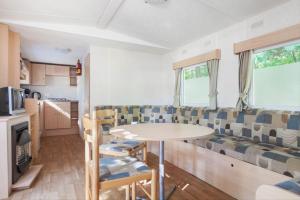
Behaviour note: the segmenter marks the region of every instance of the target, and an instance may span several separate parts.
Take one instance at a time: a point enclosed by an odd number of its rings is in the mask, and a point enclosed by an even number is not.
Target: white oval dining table
[[[137,140],[146,141],[160,141],[159,160],[159,194],[160,200],[165,200],[164,183],[164,178],[165,174],[164,169],[164,141],[175,140],[182,140],[208,137],[210,135],[215,131],[208,127],[197,125],[188,124],[172,123],[142,123],[140,124],[135,124],[119,126],[114,127],[110,130],[110,134],[120,138]]]

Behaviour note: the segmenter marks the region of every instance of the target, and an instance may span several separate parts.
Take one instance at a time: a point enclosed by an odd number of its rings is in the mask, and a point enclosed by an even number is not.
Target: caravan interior
[[[19,200],[63,200],[67,199],[108,200],[147,200],[195,200],[199,199],[216,200],[291,200],[300,199],[300,0],[70,0],[0,0],[0,199]]]

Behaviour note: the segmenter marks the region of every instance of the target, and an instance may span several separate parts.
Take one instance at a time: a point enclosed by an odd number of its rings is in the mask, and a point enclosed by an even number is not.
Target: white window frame
[[[206,103],[202,103],[186,104],[184,103],[184,99],[183,95],[184,93],[184,70],[188,68],[192,68],[194,67],[206,65],[207,68],[207,62],[203,62],[201,63],[195,64],[184,68],[182,69],[181,82],[180,99],[180,103],[181,105],[179,106],[183,106],[200,107],[208,107],[209,105],[209,94],[207,94],[208,98],[208,102]],[[209,83],[210,85],[210,80]]]
[[[257,109],[276,110],[298,111],[300,110],[300,106],[285,106],[273,105],[269,105],[262,107],[258,106],[254,104],[254,92],[255,94],[254,87],[254,69],[255,71],[254,61],[255,57],[254,54],[273,49],[285,46],[287,46],[295,44],[300,43],[300,40],[297,40],[289,42],[279,44],[264,48],[261,48],[253,51],[250,60],[251,58],[251,63],[249,64],[253,65],[251,85],[249,92],[249,107],[252,108]]]

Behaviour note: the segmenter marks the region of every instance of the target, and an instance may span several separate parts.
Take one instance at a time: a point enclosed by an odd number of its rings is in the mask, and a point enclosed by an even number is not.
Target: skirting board
[[[29,168],[24,175],[20,177],[20,178],[16,183],[12,185],[12,190],[22,190],[30,188],[32,184],[40,172],[43,166],[44,165],[33,165],[29,167]]]
[[[67,129],[59,129],[45,130],[43,131],[42,136],[43,137],[51,136],[66,135],[79,134],[79,128],[71,128]]]

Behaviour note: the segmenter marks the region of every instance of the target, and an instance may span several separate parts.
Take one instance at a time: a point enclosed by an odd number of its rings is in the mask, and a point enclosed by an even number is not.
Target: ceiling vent
[[[143,1],[147,4],[161,4],[167,2],[167,0],[145,0]]]
[[[262,20],[255,22],[251,24],[251,28],[252,30],[260,27],[264,25],[264,21]]]

